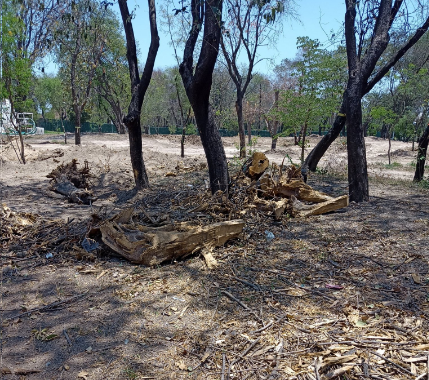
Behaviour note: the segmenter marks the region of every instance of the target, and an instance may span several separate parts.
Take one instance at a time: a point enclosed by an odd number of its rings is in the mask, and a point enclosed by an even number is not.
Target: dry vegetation
[[[269,211],[256,208],[242,214],[236,207],[233,216],[241,216],[246,222],[242,236],[212,251],[219,266],[209,270],[199,253],[151,268],[132,264],[117,256],[99,240],[97,228],[102,221],[131,206],[140,223],[155,224],[192,221],[199,225],[228,220],[227,203],[244,206],[245,195],[237,193],[231,201],[212,198],[206,194],[207,173],[198,139],[189,141],[186,147],[187,157],[181,162],[176,137],[152,137],[144,139],[145,156],[153,188],[137,194],[133,191],[126,140],[116,136],[83,136],[83,147],[65,146],[55,139],[27,140],[29,161],[25,166],[17,164],[10,148],[3,147],[1,182],[2,189],[1,230],[3,362],[1,379],[223,379],[427,379],[429,348],[429,294],[427,190],[410,183],[414,156],[410,144],[394,142],[394,164],[387,168],[386,141],[373,138],[367,139],[371,178],[371,201],[352,205],[333,213],[305,218],[292,218],[286,215],[277,221]],[[87,161],[92,174],[88,179],[95,201],[88,205],[78,205],[49,190],[48,174],[60,164],[73,160]],[[344,175],[346,151],[341,139],[328,153],[320,172],[309,179],[315,189],[337,196],[348,193]],[[295,162],[300,152],[288,139],[280,139],[277,154],[266,153],[272,162],[281,163],[286,154]],[[241,166],[235,158],[235,139],[224,139],[232,172]],[[269,139],[259,139],[255,149],[267,151]]]

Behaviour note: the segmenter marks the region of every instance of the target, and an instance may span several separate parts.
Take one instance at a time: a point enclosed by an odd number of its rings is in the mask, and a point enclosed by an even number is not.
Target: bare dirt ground
[[[20,165],[11,146],[2,145],[0,180],[2,202],[15,212],[34,214],[34,224],[2,236],[1,311],[1,342],[0,379],[310,379],[410,379],[427,374],[429,346],[428,320],[429,316],[429,212],[426,207],[428,191],[411,183],[415,154],[408,143],[392,142],[392,165],[387,166],[387,140],[367,138],[368,161],[371,177],[371,201],[363,204],[353,204],[339,212],[303,219],[284,218],[280,223],[264,215],[246,220],[244,236],[213,252],[220,266],[210,271],[198,254],[185,260],[150,268],[130,264],[104,247],[99,248],[95,260],[77,256],[75,250],[91,227],[91,214],[107,217],[130,205],[143,206],[155,213],[169,213],[174,206],[190,218],[193,198],[205,191],[206,170],[199,169],[165,178],[166,172],[173,172],[181,160],[185,166],[199,168],[205,161],[201,144],[194,136],[187,141],[185,160],[179,157],[179,136],[152,136],[143,138],[146,165],[153,188],[139,193],[134,192],[126,135],[85,135],[81,147],[62,144],[61,137],[48,136],[27,138],[27,165]],[[82,164],[87,161],[94,176],[91,189],[98,198],[92,205],[75,205],[49,190],[47,174],[61,163],[70,162],[74,157]],[[347,194],[345,141],[339,139],[321,162],[321,171],[308,179],[312,186],[331,195]],[[277,153],[266,153],[272,162],[299,162],[299,148],[293,146],[291,139],[280,138]],[[224,138],[224,145],[233,172],[238,167],[236,138]],[[271,139],[259,138],[254,149],[268,152]],[[273,232],[275,239],[267,241],[265,231]],[[311,137],[309,150],[317,141],[318,137]]]

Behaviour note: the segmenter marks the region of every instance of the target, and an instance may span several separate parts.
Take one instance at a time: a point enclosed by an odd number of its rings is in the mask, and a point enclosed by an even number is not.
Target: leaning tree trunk
[[[361,92],[362,84],[358,77],[354,80],[349,80],[347,92],[347,106],[346,110],[347,116],[347,140],[348,162],[348,170],[349,192],[350,201],[361,202],[369,200],[369,193],[367,168],[366,153],[363,126],[362,121]]]
[[[322,138],[316,146],[314,147],[305,160],[302,166],[302,174],[305,182],[307,181],[307,177],[308,171],[315,171],[318,164],[320,160],[324,155],[332,143],[339,135],[344,127],[346,120],[346,91],[343,95],[343,100],[339,111],[330,130]]]
[[[240,90],[237,90],[237,97],[235,105],[237,116],[238,124],[239,142],[240,150],[239,157],[241,158],[245,158],[246,156],[246,150],[245,133],[243,119],[243,98]]]
[[[21,159],[23,164],[26,164],[25,153],[25,148],[24,139],[20,125],[18,125],[18,132],[20,143],[20,153]]]
[[[417,151],[417,161],[416,166],[415,175],[413,180],[416,182],[420,182],[423,178],[424,174],[426,157],[428,144],[429,140],[429,123],[420,139]]]

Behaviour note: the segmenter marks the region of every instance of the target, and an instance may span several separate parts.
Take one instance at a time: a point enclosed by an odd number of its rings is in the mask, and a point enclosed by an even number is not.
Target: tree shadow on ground
[[[248,220],[243,238],[229,243],[213,252],[220,265],[210,272],[198,255],[154,268],[135,266],[121,259],[100,256],[95,262],[78,261],[67,252],[59,252],[51,259],[46,259],[42,248],[30,260],[18,261],[15,253],[3,249],[3,313],[4,365],[12,369],[23,368],[41,371],[30,375],[32,379],[60,378],[75,379],[80,374],[91,379],[124,379],[151,376],[157,379],[184,378],[219,379],[222,374],[222,363],[225,358],[226,370],[237,359],[232,371],[237,379],[273,376],[274,367],[284,379],[287,367],[297,372],[313,362],[305,354],[323,352],[327,344],[353,340],[363,345],[368,335],[386,336],[393,331],[403,340],[427,339],[427,298],[426,281],[429,276],[428,259],[428,213],[424,210],[425,194],[411,194],[405,199],[399,196],[374,197],[366,204],[353,204],[343,212],[302,219],[284,219],[281,225],[270,220]],[[23,312],[70,299],[82,293],[82,298],[60,304],[58,308],[47,309],[19,316]],[[285,355],[275,364],[275,347],[282,340]],[[148,198],[148,204],[162,202],[163,197],[158,194]],[[267,243],[264,230],[272,231],[276,239]],[[258,343],[247,355],[242,354],[259,337]],[[5,375],[4,379],[14,379],[13,375]],[[47,341],[49,334],[57,336]]]

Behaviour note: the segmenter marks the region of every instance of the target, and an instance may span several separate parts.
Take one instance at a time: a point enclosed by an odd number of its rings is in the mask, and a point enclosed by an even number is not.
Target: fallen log
[[[301,202],[294,196],[291,197],[291,210],[290,212],[292,216],[299,217],[303,217],[313,215],[319,215],[334,211],[348,206],[349,204],[349,199],[348,195],[344,195],[337,198],[333,198],[327,201],[319,203],[312,205],[306,205]]]
[[[88,179],[91,177],[89,165],[87,161],[84,162],[84,167],[80,169],[77,168],[78,163],[76,159],[74,159],[69,163],[60,165],[49,173],[46,177],[51,178],[50,189],[51,190],[66,196],[70,202],[89,204],[96,199],[91,192],[86,189],[90,186]]]
[[[183,223],[159,227],[151,227],[135,224],[122,224],[113,219],[106,222],[100,226],[103,242],[116,252],[133,263],[151,266],[156,265],[179,258],[182,258],[199,250],[204,250],[205,256],[208,256],[210,264],[216,265],[207,254],[211,248],[221,246],[228,240],[238,237],[242,231],[245,224],[243,220],[235,220],[211,224],[206,226],[191,226],[187,223]],[[126,219],[121,216],[119,220]]]
[[[96,199],[91,192],[85,189],[79,189],[74,186],[72,182],[68,180],[68,178],[64,175],[62,175],[54,181],[50,186],[50,190],[54,191],[58,193],[67,197],[70,202],[81,204],[89,204]]]

